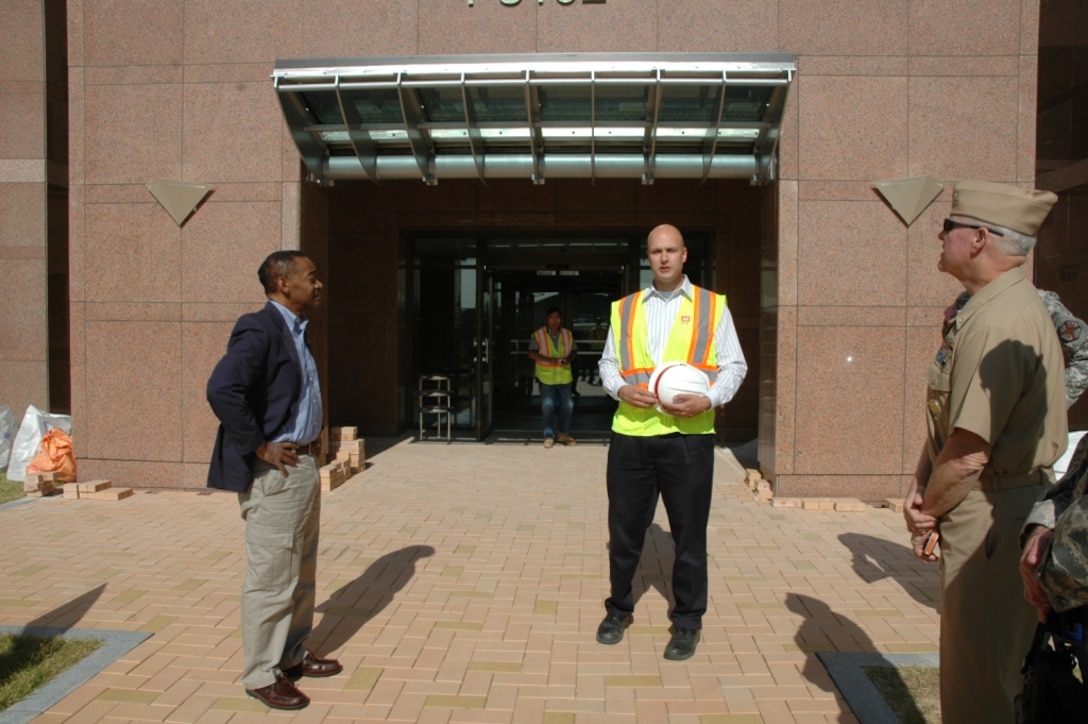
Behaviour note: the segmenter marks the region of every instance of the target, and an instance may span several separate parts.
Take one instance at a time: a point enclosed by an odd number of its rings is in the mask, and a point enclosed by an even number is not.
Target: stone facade
[[[0,49],[0,252],[6,271],[0,375],[0,404],[71,410],[81,475],[143,487],[202,487],[215,424],[202,390],[236,317],[263,302],[254,274],[259,260],[274,249],[303,247],[341,286],[330,285],[330,306],[315,323],[315,345],[328,380],[331,365],[344,364],[330,349],[329,335],[347,323],[335,299],[353,279],[344,265],[357,260],[379,313],[361,320],[362,331],[388,348],[397,344],[397,227],[390,214],[355,234],[394,255],[356,260],[341,242],[345,220],[334,212],[344,195],[400,208],[420,194],[400,186],[322,189],[305,183],[269,77],[276,59],[517,52],[784,52],[796,55],[797,70],[782,126],[778,182],[732,194],[726,182],[694,191],[682,185],[547,184],[533,201],[520,184],[450,184],[442,199],[471,196],[474,212],[499,220],[549,207],[544,224],[571,224],[569,199],[630,198],[631,214],[607,222],[599,206],[587,223],[639,225],[675,219],[716,231],[720,288],[738,301],[750,363],[744,424],[758,431],[759,466],[781,496],[843,495],[872,501],[901,493],[911,476],[923,438],[924,371],[935,348],[942,311],[958,292],[955,281],[937,272],[937,230],[948,209],[951,183],[964,177],[1034,185],[1039,1],[993,0],[982,15],[966,0],[927,5],[900,0],[684,0],[539,0],[355,0],[172,1],[70,0],[64,3],[6,2]],[[946,182],[946,191],[908,228],[872,188],[876,180],[924,175]],[[210,185],[215,189],[184,225],[177,225],[145,187],[157,178]],[[396,354],[369,352],[365,363],[384,388],[402,390],[413,382],[397,379]],[[361,436],[395,432],[397,399],[378,396],[380,412],[358,421]],[[59,45],[65,44],[67,98],[47,102]],[[68,281],[68,309],[50,308],[50,272]],[[46,109],[66,109],[67,133],[50,136]],[[69,351],[45,332],[66,325]],[[733,260],[751,275],[726,271]]]

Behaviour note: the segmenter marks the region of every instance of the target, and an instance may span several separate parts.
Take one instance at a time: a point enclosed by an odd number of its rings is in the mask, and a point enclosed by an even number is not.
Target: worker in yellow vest
[[[647,240],[647,253],[653,278],[652,286],[613,303],[610,326],[599,365],[603,388],[619,403],[613,421],[607,461],[610,595],[605,602],[606,616],[597,629],[596,640],[603,644],[618,644],[634,617],[633,580],[641,555],[646,534],[659,494],[665,506],[675,548],[672,582],[672,635],[663,655],[668,660],[683,660],[694,656],[708,602],[707,530],[713,487],[715,409],[733,398],[748,370],[724,296],[693,285],[682,270],[688,251],[678,228],[665,224],[652,229]],[[667,362],[685,362],[703,371],[710,383],[708,394],[678,394],[670,404],[647,388],[654,369]]]
[[[543,419],[544,448],[552,448],[556,441],[568,446],[577,444],[570,434],[574,406],[572,394],[573,375],[571,369],[571,361],[576,353],[572,331],[562,327],[562,316],[559,308],[551,307],[546,314],[546,324],[534,332],[529,341],[529,356],[535,363],[535,376],[539,384]],[[558,431],[555,423],[558,415]]]

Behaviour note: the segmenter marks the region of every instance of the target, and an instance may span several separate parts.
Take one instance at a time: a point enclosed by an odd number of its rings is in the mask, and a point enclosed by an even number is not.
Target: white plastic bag
[[[50,429],[58,428],[71,435],[72,421],[70,416],[45,412],[32,405],[28,407],[13,443],[6,477],[13,481],[25,481],[27,466],[39,451],[42,436]]]
[[[6,406],[0,406],[0,470],[4,470],[8,465],[12,446],[12,442],[17,430],[15,417],[10,407]]]

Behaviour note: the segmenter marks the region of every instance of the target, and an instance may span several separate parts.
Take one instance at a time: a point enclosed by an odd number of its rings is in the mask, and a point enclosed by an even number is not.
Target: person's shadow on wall
[[[854,533],[844,533],[837,537],[852,553],[852,566],[856,574],[865,582],[872,583],[887,578],[892,578],[917,602],[935,610],[939,608],[940,594],[937,564],[916,559],[908,545],[895,543],[876,537]],[[904,527],[904,539],[908,536]]]
[[[358,578],[337,590],[325,601],[314,609],[324,615],[310,637],[316,642],[321,642],[321,651],[333,651],[343,646],[371,619],[385,608],[414,575],[417,560],[434,555],[436,549],[427,545],[412,545],[384,555],[373,562]]]

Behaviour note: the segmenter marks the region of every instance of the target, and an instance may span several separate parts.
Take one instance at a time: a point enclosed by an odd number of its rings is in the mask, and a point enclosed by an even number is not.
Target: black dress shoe
[[[304,708],[310,703],[310,699],[300,691],[282,674],[277,674],[276,681],[271,685],[257,689],[245,690],[248,695],[261,701],[270,708],[284,710],[296,710]]]
[[[700,638],[700,633],[698,630],[686,629],[674,629],[672,636],[664,652],[664,658],[670,660],[685,660],[693,656]]]
[[[633,621],[633,617],[629,615],[626,617],[607,615],[598,627],[596,634],[596,638],[597,642],[608,645],[618,644],[623,638],[625,629],[630,626]]]
[[[341,672],[343,667],[337,660],[316,658],[307,651],[301,663],[283,670],[286,677],[292,681],[296,681],[302,677],[326,677],[335,675]]]

